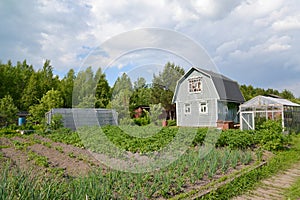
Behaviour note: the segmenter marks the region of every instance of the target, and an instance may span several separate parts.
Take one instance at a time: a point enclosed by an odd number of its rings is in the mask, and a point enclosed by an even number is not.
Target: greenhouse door
[[[253,130],[255,129],[255,125],[254,114],[253,112],[242,112],[241,115],[240,122],[241,122],[240,126],[241,124],[241,129],[244,130]]]

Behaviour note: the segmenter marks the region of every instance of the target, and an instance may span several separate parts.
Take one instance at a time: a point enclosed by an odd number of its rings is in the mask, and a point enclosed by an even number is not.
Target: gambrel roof
[[[188,78],[191,73],[195,70],[211,78],[214,84],[216,90],[220,99],[225,101],[232,102],[241,103],[245,102],[245,100],[239,88],[239,86],[237,82],[225,76],[215,72],[195,67],[192,67],[187,71],[177,83],[173,99],[173,103],[175,103],[176,95],[177,97],[178,88],[182,82],[183,81]]]

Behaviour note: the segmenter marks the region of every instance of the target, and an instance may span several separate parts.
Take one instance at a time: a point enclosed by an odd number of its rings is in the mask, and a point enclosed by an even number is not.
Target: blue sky
[[[99,0],[65,1],[55,0],[51,1],[43,0],[27,0],[21,1],[12,0],[8,1],[0,1],[0,60],[5,64],[10,58],[14,63],[25,59],[37,69],[41,68],[45,59],[50,59],[56,73],[64,76],[71,67],[76,70],[83,69],[88,57],[96,49],[113,40],[118,42],[109,45],[112,49],[108,55],[106,51],[100,52],[101,59],[97,57],[95,67],[103,67],[111,83],[115,77],[123,72],[131,74],[133,78],[143,74],[148,74],[159,71],[167,59],[188,68],[189,64],[183,60],[177,52],[163,51],[156,49],[133,49],[125,54],[118,55],[113,53],[120,51],[114,49],[128,49],[144,38],[151,39],[153,35],[140,35],[136,37],[130,37],[119,41],[118,35],[135,30],[154,27],[160,29],[173,31],[179,35],[187,37],[203,48],[215,65],[218,71],[242,84],[250,84],[256,87],[271,88],[280,90],[287,89],[292,91],[296,96],[300,98],[300,11],[299,0],[229,0],[225,1],[217,0],[157,1],[135,0],[127,1],[123,0],[109,1]],[[170,41],[160,40],[158,46],[165,50],[177,42],[171,36]],[[108,58],[111,54],[116,55],[107,67]],[[184,49],[195,54],[189,47]],[[185,55],[186,52],[179,52]]]

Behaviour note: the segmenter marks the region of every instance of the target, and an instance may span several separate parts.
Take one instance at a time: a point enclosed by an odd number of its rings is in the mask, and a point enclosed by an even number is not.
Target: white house
[[[226,121],[240,122],[237,115],[239,105],[245,101],[239,87],[238,83],[220,74],[210,71],[194,67],[192,67],[187,71],[177,83],[172,102],[176,104],[177,125],[180,126],[205,127],[217,127],[218,123]]]

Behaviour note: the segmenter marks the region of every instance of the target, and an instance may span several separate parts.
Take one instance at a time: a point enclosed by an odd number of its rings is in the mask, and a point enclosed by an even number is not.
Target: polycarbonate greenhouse
[[[254,130],[256,126],[264,121],[269,120],[282,120],[282,126],[285,131],[300,131],[300,105],[285,99],[266,96],[257,96],[252,99],[248,101],[241,105],[239,110],[240,114],[240,126],[242,130]]]
[[[93,126],[114,125],[118,125],[118,115],[116,111],[112,109],[105,109],[85,108],[56,108],[51,110],[45,114],[47,124],[50,124],[54,115],[56,114],[60,114],[62,116],[62,120],[64,127],[69,128],[73,130],[75,130],[80,127],[85,126]]]

